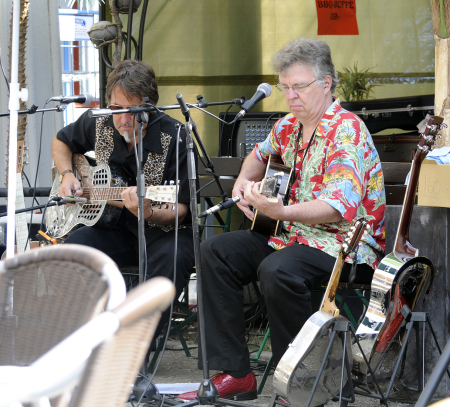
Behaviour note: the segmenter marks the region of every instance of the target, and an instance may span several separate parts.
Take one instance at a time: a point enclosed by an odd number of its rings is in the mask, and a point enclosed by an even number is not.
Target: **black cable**
[[[51,202],[55,199],[52,198],[47,201],[47,202],[42,213],[41,223],[40,226],[40,230],[43,231],[43,225],[46,211],[49,204]],[[31,222],[30,220],[30,224],[31,226]]]
[[[38,158],[37,162],[35,178],[34,182],[33,193],[32,201],[33,203],[36,199],[36,193],[37,179],[39,170],[41,154],[42,147],[43,125],[43,121],[45,112],[42,112],[41,121],[40,132],[39,143]],[[30,222],[28,234],[30,234],[31,230],[32,223],[34,211],[31,211]],[[42,214],[41,225],[40,230],[43,230],[43,225],[45,212],[47,208],[47,206],[46,206]],[[48,99],[45,103],[44,106],[44,110],[49,101],[52,99]]]
[[[224,124],[221,122],[219,122],[219,150],[218,155],[221,156],[222,156],[222,147],[221,149],[222,144],[223,132],[224,128]],[[228,111],[230,110],[233,105],[231,105],[225,110],[224,120],[228,119],[227,118]]]
[[[8,90],[9,93],[10,91],[8,80],[6,76],[4,68],[2,63],[1,56],[1,51],[0,54],[0,65],[3,75],[5,79],[5,80]]]

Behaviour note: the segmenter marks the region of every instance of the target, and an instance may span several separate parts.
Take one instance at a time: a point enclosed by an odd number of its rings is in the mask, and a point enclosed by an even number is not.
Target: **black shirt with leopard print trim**
[[[73,123],[60,130],[57,134],[57,138],[68,146],[73,153],[82,154],[94,150],[97,163],[106,163],[111,167],[120,168],[125,172],[128,179],[128,185],[136,185],[137,170],[134,149],[128,152],[125,140],[115,128],[111,116],[96,118],[90,118],[86,111]],[[143,143],[144,174],[146,186],[151,185],[161,185],[176,179],[176,147],[175,143],[177,132],[175,125],[179,122],[165,114],[154,112],[149,119],[150,124],[159,115],[160,119],[147,128]],[[181,141],[179,148],[179,175],[180,183],[179,202],[189,205],[190,199],[187,165],[186,132],[182,130],[180,135]],[[126,224],[135,223],[137,229],[137,218],[126,209]],[[180,227],[185,227],[191,224],[191,214],[189,209]],[[152,225],[150,227],[156,227],[162,231],[174,230],[172,225]]]

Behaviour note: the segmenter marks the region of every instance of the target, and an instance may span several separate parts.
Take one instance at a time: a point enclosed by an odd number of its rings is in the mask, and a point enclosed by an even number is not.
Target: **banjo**
[[[308,400],[329,342],[329,336],[338,321],[347,321],[345,317],[339,316],[339,311],[335,303],[335,297],[344,261],[349,254],[356,253],[360,240],[368,225],[364,218],[360,217],[352,221],[349,233],[338,254],[320,309],[308,319],[298,334],[291,343],[277,366],[274,375],[273,385],[276,394],[287,398],[290,404],[298,406],[304,406]],[[340,379],[343,360],[343,342],[339,339],[334,341],[331,352],[321,376],[310,406],[320,405],[337,396],[340,390]],[[350,332],[338,334],[347,335],[347,355],[349,355],[351,365],[351,349]],[[347,373],[344,373],[344,380],[347,380]]]

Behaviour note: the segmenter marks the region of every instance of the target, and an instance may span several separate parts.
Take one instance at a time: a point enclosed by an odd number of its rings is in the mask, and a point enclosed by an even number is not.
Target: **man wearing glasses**
[[[273,219],[284,222],[280,235],[270,236],[247,230],[221,234],[205,240],[201,247],[203,279],[206,283],[203,295],[204,301],[206,344],[209,369],[221,371],[212,378],[220,397],[238,400],[250,400],[256,398],[256,380],[250,364],[245,332],[245,325],[242,300],[243,286],[258,279],[267,307],[274,365],[280,361],[288,345],[316,309],[311,308],[311,291],[327,283],[343,240],[352,220],[359,215],[365,216],[370,225],[369,236],[364,237],[357,259],[356,281],[369,284],[378,262],[376,252],[384,250],[384,226],[385,194],[380,160],[371,136],[363,122],[354,114],[342,109],[339,100],[332,96],[338,80],[328,45],[323,40],[300,38],[289,43],[274,56],[273,65],[279,76],[278,88],[284,95],[291,113],[278,121],[265,141],[258,144],[246,159],[234,187],[233,195],[241,198],[238,206],[251,221],[254,217],[252,207]],[[276,203],[259,193],[259,189],[269,158],[277,160],[292,170],[290,194],[286,207],[280,198]],[[187,401],[196,398],[196,391],[179,395],[180,399]],[[348,275],[350,263],[343,267],[343,275]]]
[[[61,180],[60,196],[82,195],[81,184],[73,174],[72,157],[74,153],[82,154],[94,150],[97,164],[106,163],[115,174],[114,179],[125,179],[130,185],[136,185],[137,168],[135,159],[138,128],[132,114],[125,113],[91,119],[86,111],[80,118],[57,133],[52,142],[52,155]],[[174,252],[176,211],[171,206],[151,206],[151,200],[144,199],[145,236],[146,242],[147,278],[164,275],[173,281],[174,259],[177,267],[176,285],[178,296],[186,285],[194,263],[193,240],[191,224],[189,185],[187,170],[186,134],[183,129],[180,134],[179,155],[179,183],[180,189],[178,211],[179,221],[177,257]],[[137,187],[133,186],[124,191],[121,195],[123,202],[110,201],[105,210],[107,216],[91,227],[83,226],[68,236],[64,242],[82,244],[97,248],[111,257],[120,267],[139,264]],[[155,111],[149,115],[148,123],[143,127],[143,168],[146,187],[160,185],[176,180],[176,151],[177,121],[163,113]],[[110,110],[138,106],[144,102],[146,96],[153,105],[157,104],[159,97],[155,74],[150,64],[125,59],[108,75],[106,95]],[[156,337],[168,319],[168,310],[163,316],[156,332]]]

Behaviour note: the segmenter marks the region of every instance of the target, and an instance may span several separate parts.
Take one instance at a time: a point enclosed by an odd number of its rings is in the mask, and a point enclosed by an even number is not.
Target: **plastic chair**
[[[108,256],[97,250],[83,245],[63,245],[36,249],[17,255],[13,258],[0,263],[0,365],[28,366],[85,323],[106,309],[117,306],[125,299],[126,293],[124,281],[114,262]]]
[[[17,367],[0,367],[0,407],[29,403],[42,406],[50,398],[59,397],[60,405],[65,405],[71,394],[70,407],[90,406],[105,407],[123,406],[129,397],[131,389],[144,358],[162,312],[167,308],[173,299],[175,292],[173,284],[167,278],[159,277],[147,281],[128,293],[126,300],[116,308],[102,313],[84,325],[28,367],[21,368],[19,372]],[[77,384],[77,390],[72,391]]]

